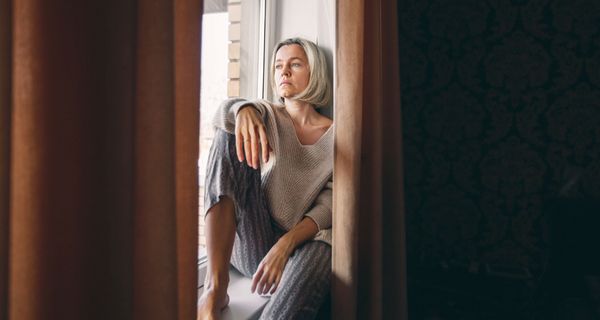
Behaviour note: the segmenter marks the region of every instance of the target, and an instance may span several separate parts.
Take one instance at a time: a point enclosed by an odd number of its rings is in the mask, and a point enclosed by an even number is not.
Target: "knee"
[[[211,179],[218,177],[226,177],[231,175],[231,171],[235,168],[238,162],[236,153],[235,136],[228,133],[220,129],[216,129],[213,139],[207,162],[207,186],[210,178]],[[214,177],[211,175],[217,175]]]
[[[231,148],[232,144],[235,149],[235,135],[230,134],[225,131],[221,129],[216,129],[214,133],[213,140],[213,146],[218,149],[226,150]]]

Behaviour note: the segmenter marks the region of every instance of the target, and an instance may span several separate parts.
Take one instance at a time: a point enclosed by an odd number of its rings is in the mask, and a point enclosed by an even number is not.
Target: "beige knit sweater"
[[[277,105],[264,100],[249,101],[235,98],[226,100],[222,103],[215,115],[213,122],[214,126],[233,134],[235,130],[235,118],[241,106],[250,105],[260,112],[265,125],[269,142],[273,150],[269,155],[269,161],[264,163],[261,156],[261,182],[275,222],[286,231],[290,229],[298,223],[306,216],[312,219],[317,225],[319,230],[314,239],[331,244],[332,202],[333,142],[333,124],[314,145],[303,145],[299,142],[291,118],[283,105]]]

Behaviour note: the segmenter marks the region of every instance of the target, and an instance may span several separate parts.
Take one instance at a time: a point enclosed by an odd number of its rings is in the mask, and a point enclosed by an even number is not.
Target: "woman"
[[[230,263],[244,275],[252,278],[252,292],[272,295],[262,314],[261,319],[311,319],[315,317],[329,289],[331,266],[331,206],[333,154],[333,127],[330,119],[318,113],[315,108],[327,105],[331,97],[331,86],[328,80],[325,56],[315,44],[305,39],[293,38],[278,43],[273,52],[271,68],[273,90],[279,97],[280,105],[261,100],[251,102],[240,99],[227,100],[221,106],[214,119],[217,130],[209,158],[205,196],[208,267],[204,292],[199,302],[198,319],[216,319],[228,303],[227,287],[229,280],[228,271]]]

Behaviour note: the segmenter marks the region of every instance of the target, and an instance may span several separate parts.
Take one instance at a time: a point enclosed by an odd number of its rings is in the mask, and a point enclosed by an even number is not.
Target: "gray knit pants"
[[[217,128],[209,156],[205,188],[205,208],[210,208],[218,202],[223,195],[232,199],[235,205],[236,233],[231,262],[234,267],[247,277],[252,277],[263,258],[272,246],[285,231],[278,227],[271,218],[268,205],[261,189],[260,172],[237,160],[234,136]],[[260,319],[314,319],[329,291],[331,271],[331,247],[326,242],[310,241],[298,247],[290,257],[284,270],[280,284],[263,311]]]

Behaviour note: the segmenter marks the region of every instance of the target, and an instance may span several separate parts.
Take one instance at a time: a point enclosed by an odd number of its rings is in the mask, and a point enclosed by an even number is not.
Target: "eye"
[[[294,63],[293,62],[292,67],[301,67],[301,64],[299,63]]]
[[[277,64],[276,66],[275,64],[275,69],[278,70],[282,68],[282,65],[281,64]]]

